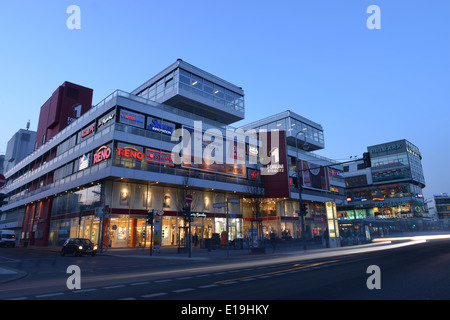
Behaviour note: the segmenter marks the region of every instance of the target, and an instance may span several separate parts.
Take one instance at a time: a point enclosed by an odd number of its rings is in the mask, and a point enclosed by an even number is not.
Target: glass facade
[[[180,68],[177,69],[168,74],[155,83],[139,93],[138,95],[147,99],[154,100],[161,98],[165,95],[175,93],[178,89],[193,93],[204,98],[212,103],[231,109],[244,112],[244,98],[243,96],[187,71]]]

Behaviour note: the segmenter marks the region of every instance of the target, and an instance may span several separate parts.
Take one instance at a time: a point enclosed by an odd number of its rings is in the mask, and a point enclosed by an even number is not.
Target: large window
[[[218,104],[226,106],[226,107],[240,111],[244,112],[244,97],[241,95],[234,92],[188,72],[179,68],[179,73],[180,89],[191,92],[203,97]]]

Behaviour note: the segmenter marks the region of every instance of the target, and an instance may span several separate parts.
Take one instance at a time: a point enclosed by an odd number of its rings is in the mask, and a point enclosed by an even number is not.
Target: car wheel
[[[96,254],[97,253],[92,253],[91,255],[93,258]]]

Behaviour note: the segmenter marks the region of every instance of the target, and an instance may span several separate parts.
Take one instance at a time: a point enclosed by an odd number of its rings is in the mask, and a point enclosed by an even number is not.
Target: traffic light
[[[190,217],[190,206],[187,206],[182,208],[182,213],[181,211],[182,216],[186,217]]]
[[[308,207],[307,203],[303,202],[302,201],[300,208],[299,216],[306,216],[306,215],[308,211]]]
[[[371,167],[371,160],[370,153],[368,152],[367,152],[363,153],[363,155],[364,167],[367,168]]]
[[[153,224],[154,215],[154,211],[152,210],[148,210],[147,215],[147,224],[151,224],[149,225]]]

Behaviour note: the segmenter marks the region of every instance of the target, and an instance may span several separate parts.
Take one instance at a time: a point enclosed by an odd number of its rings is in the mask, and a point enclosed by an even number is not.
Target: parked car
[[[16,241],[15,232],[12,230],[0,230],[0,246],[14,247],[16,243]]]
[[[71,254],[76,256],[87,255],[95,256],[97,252],[97,245],[94,245],[89,239],[83,238],[68,238],[64,243],[61,250],[61,255],[63,256],[66,254]]]

